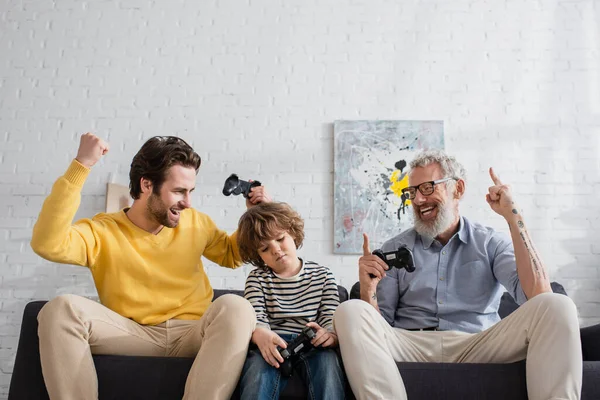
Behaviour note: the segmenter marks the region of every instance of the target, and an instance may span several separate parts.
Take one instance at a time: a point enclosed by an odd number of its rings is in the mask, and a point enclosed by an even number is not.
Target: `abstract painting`
[[[408,165],[418,152],[429,149],[444,149],[443,121],[419,121],[401,120],[362,121],[340,120],[334,122],[334,253],[347,254],[362,254],[363,232],[369,236],[372,251],[384,242],[406,229],[412,227],[413,218],[410,200],[402,198],[401,190],[408,185]]]

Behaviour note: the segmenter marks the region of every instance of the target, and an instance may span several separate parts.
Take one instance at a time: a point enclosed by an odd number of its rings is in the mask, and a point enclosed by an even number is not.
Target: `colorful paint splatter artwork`
[[[349,254],[362,254],[363,232],[369,235],[372,251],[385,241],[412,226],[412,208],[409,200],[403,198],[401,190],[408,185],[408,164],[418,152],[428,149],[444,149],[443,121],[358,121],[340,120],[334,122],[335,155],[334,160],[334,253]]]

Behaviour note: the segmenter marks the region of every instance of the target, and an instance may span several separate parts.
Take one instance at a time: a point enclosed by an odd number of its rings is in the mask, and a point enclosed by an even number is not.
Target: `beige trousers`
[[[38,315],[41,363],[44,379],[51,400],[87,400],[98,399],[98,384],[92,354],[146,356],[167,356],[196,357],[186,382],[184,399],[229,399],[237,384],[247,353],[248,346],[256,321],[253,307],[242,297],[230,294],[220,297],[212,303],[200,320],[170,320],[155,326],[144,326],[122,316],[94,301],[74,295],[61,295],[46,304]]]
[[[582,358],[579,327],[576,307],[568,297],[560,294],[544,293],[529,300],[509,316],[483,332],[472,334],[450,331],[410,331],[391,327],[374,307],[361,300],[351,300],[340,304],[334,316],[334,324],[339,340],[344,365],[352,389],[357,399],[395,399],[406,400],[407,396],[403,382],[395,362],[497,363],[510,363],[526,359],[526,373],[528,396],[530,400],[569,399],[579,399],[581,395],[582,375]]]

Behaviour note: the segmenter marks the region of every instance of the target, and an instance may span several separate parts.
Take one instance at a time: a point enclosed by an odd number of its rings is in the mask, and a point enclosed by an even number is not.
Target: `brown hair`
[[[241,217],[239,221],[237,235],[237,241],[242,261],[260,267],[267,268],[266,264],[262,260],[258,252],[262,242],[274,239],[281,231],[286,232],[293,238],[297,248],[301,248],[304,237],[304,222],[298,213],[291,208],[288,204],[280,202],[270,202],[257,204],[246,211]]]
[[[153,193],[158,194],[162,185],[166,178],[166,174],[173,165],[180,165],[187,167],[194,168],[197,172],[201,164],[201,158],[183,139],[172,136],[156,136],[147,140],[132,160],[129,176],[130,180],[129,186],[131,195],[133,199],[139,199],[141,192],[140,180],[143,178],[150,180],[153,185]]]

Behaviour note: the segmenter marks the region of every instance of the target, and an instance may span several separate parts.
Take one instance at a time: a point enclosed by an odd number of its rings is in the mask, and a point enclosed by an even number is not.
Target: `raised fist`
[[[88,132],[82,135],[80,140],[80,144],[76,158],[77,161],[88,168],[93,167],[103,155],[109,151],[109,145],[104,141],[93,134]]]

